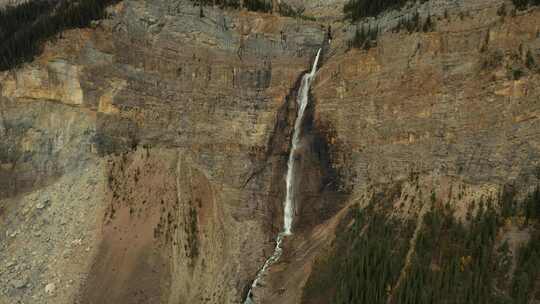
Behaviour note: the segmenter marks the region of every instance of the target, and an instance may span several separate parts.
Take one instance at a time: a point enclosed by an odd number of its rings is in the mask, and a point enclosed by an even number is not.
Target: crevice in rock
[[[287,163],[294,123],[297,113],[297,102],[296,104],[297,93],[300,87],[304,71],[300,75],[286,97],[284,102],[279,108],[277,112],[274,127],[269,137],[263,157],[263,165],[255,169],[244,182],[243,187],[256,180],[259,175],[267,174],[271,174],[269,196],[265,212],[268,216],[266,221],[262,223],[264,229],[267,233],[269,241],[273,241],[283,225],[283,203],[285,196],[285,176],[287,169]],[[242,292],[242,298],[238,301],[243,301],[247,295],[251,285],[251,280],[245,282]],[[255,277],[255,273],[250,277]]]
[[[300,128],[300,141],[295,153],[295,176],[293,180],[296,184],[293,188],[297,191],[294,199],[296,207],[295,216],[293,223],[293,234],[309,234],[312,228],[329,219],[342,209],[351,190],[344,181],[345,175],[342,171],[343,164],[335,164],[335,158],[339,156],[343,160],[350,160],[344,156],[344,150],[335,139],[336,135],[334,130],[329,123],[325,123],[315,118],[316,101],[310,91],[309,99]],[[283,222],[275,218],[276,214],[282,219],[284,210],[284,177],[287,170],[287,162],[292,145],[293,124],[296,119],[298,105],[296,101],[304,73],[287,97],[286,101],[279,111],[276,125],[268,145],[267,157],[280,155],[277,170],[273,170],[272,190],[277,192],[271,205],[272,216],[270,220],[272,227],[273,236],[280,232]],[[267,291],[283,290],[275,285],[276,279],[286,273],[289,269],[285,268],[276,272],[269,272],[264,280],[262,290],[254,289],[255,301],[267,301],[266,296]],[[277,263],[284,262],[291,258],[285,248],[294,246],[294,239],[289,240],[285,237],[284,243],[293,242],[283,247],[284,255]],[[243,297],[248,293],[249,285],[245,286]],[[263,296],[257,296],[258,292],[262,292]],[[286,142],[287,146],[283,147]]]

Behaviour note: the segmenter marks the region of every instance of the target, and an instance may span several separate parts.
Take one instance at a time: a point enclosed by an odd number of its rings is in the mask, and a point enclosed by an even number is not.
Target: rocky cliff
[[[296,18],[215,6],[197,7],[190,1],[157,0],[153,1],[126,0],[109,8],[108,18],[93,23],[91,28],[68,30],[45,44],[43,52],[33,61],[0,74],[0,227],[0,303],[241,303],[257,271],[272,253],[275,237],[282,227],[286,166],[297,105],[295,99],[302,74],[307,71],[318,49],[323,46],[323,59],[314,82],[304,124],[298,176],[298,205],[293,235],[285,240],[283,258],[271,267],[254,293],[256,303],[351,303],[408,303],[412,276],[446,270],[445,250],[422,246],[422,240],[447,235],[477,235],[469,223],[492,216],[479,205],[492,204],[497,223],[481,244],[490,253],[508,247],[511,267],[499,273],[508,283],[485,282],[481,271],[471,268],[471,276],[497,290],[485,294],[516,299],[512,281],[523,266],[519,248],[533,242],[538,221],[529,211],[540,176],[540,9],[514,10],[511,2],[504,3],[507,11],[501,14],[502,1],[430,1],[396,10],[353,24],[342,19],[343,1],[283,1],[304,13]],[[362,250],[390,258],[388,276],[367,287],[379,291],[377,300],[363,299],[341,286],[361,286],[335,274],[359,266],[354,257]],[[479,256],[457,237],[437,246],[464,249],[450,252],[462,259],[462,274],[478,259],[501,265],[498,255]],[[396,23],[417,11],[424,18],[429,14],[435,25],[430,31],[396,31]],[[358,25],[380,28],[376,45],[368,49],[349,48]],[[431,229],[430,217],[440,213],[443,220],[463,222],[469,234],[451,228]],[[538,275],[534,272],[528,288],[517,293],[538,302]],[[365,247],[382,239],[393,240],[379,251]],[[387,260],[373,262],[382,270]],[[328,43],[328,24],[333,38]],[[387,227],[386,232],[368,228]],[[431,269],[415,268],[426,263]]]

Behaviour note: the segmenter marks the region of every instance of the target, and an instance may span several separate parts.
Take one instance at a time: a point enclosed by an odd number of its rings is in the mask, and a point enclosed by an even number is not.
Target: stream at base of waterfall
[[[309,92],[311,83],[316,73],[321,49],[319,49],[313,63],[311,71],[303,76],[297,97],[298,113],[295,121],[292,142],[287,165],[286,184],[286,198],[284,204],[284,226],[282,232],[279,233],[276,239],[276,245],[273,254],[265,262],[263,266],[259,271],[248,292],[244,304],[253,304],[253,290],[258,284],[260,280],[270,266],[274,263],[279,260],[282,254],[283,250],[281,246],[283,241],[286,236],[291,234],[292,225],[295,212],[295,191],[294,187],[295,181],[295,154],[300,142],[300,133],[304,114],[309,101]]]

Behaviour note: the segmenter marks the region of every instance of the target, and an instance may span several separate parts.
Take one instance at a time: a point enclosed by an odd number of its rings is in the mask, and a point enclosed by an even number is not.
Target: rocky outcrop
[[[401,178],[410,171],[437,172],[441,175],[461,176],[473,183],[487,182],[502,183],[522,175],[531,175],[538,165],[537,120],[538,93],[535,86],[540,77],[536,70],[526,68],[523,64],[526,52],[537,53],[540,41],[538,35],[537,10],[521,16],[502,18],[495,13],[499,6],[495,4],[473,15],[460,17],[459,13],[437,18],[436,32],[407,34],[388,32],[379,37],[379,46],[367,52],[352,51],[335,57],[324,66],[315,85],[315,96],[318,101],[317,116],[320,120],[332,122],[339,139],[349,144],[359,178],[382,182]],[[512,75],[512,70],[522,70],[523,76],[517,79]]]
[[[538,10],[531,10],[513,17],[497,15],[500,3],[485,3],[471,14],[463,13],[464,8],[447,8],[447,17],[442,14],[436,18],[436,30],[428,33],[397,33],[388,31],[379,36],[377,47],[364,51],[353,50],[342,54],[338,53],[323,66],[314,85],[314,95],[317,101],[315,120],[322,126],[331,124],[335,130],[337,143],[343,143],[347,148],[333,159],[333,165],[352,169],[346,179],[355,185],[349,203],[362,202],[372,187],[377,190],[381,185],[401,183],[412,174],[428,176],[429,184],[421,185],[422,193],[432,193],[439,204],[451,204],[454,216],[466,223],[466,211],[475,212],[475,203],[487,200],[498,201],[504,184],[511,184],[522,193],[530,192],[538,183],[538,120],[537,113],[539,93],[536,89],[539,79],[538,68],[524,65],[528,53],[538,55],[539,38]],[[424,215],[400,211],[398,199],[392,210],[406,218],[418,218],[420,222],[424,221]],[[399,286],[396,282],[386,290],[399,303]],[[507,239],[507,231],[514,229],[507,226],[499,230],[499,240]],[[468,193],[453,197],[455,189],[463,189],[463,182]],[[312,297],[304,295],[304,303],[323,303]],[[402,190],[401,199],[417,196]],[[413,257],[416,243],[410,242]],[[314,271],[311,276],[316,280],[320,273]],[[531,232],[527,226],[522,226],[521,231]],[[421,201],[428,203],[433,199],[425,197]],[[319,235],[312,234],[311,238],[318,241]],[[326,248],[334,248],[329,240]],[[411,270],[404,266],[404,273]],[[336,232],[344,234],[347,229]],[[371,185],[364,189],[361,185]]]
[[[272,240],[280,224],[282,180],[295,104],[286,98],[324,38],[324,31],[317,23],[269,15],[205,8],[205,18],[200,18],[198,8],[187,2],[123,2],[109,12],[115,17],[99,22],[94,29],[66,31],[59,39],[46,45],[44,53],[35,62],[1,75],[2,132],[7,138],[2,144],[1,190],[5,198],[2,206],[7,219],[26,207],[27,196],[59,183],[63,177],[78,172],[98,159],[107,160],[98,172],[105,182],[99,190],[98,211],[84,220],[102,226],[90,245],[94,258],[88,258],[76,270],[89,274],[70,283],[81,287],[45,297],[47,302],[116,303],[149,302],[234,303],[243,297],[244,290],[273,247]],[[2,297],[26,301],[46,290],[40,284],[49,278],[31,278],[25,292],[17,292],[8,287]],[[69,201],[70,209],[88,211],[86,198]],[[15,236],[3,246],[11,253],[20,242]],[[49,255],[54,259],[60,251],[54,249]],[[58,276],[56,287],[66,283]],[[75,255],[66,255],[67,260],[79,258]],[[66,195],[79,189],[67,188]],[[56,249],[62,244],[54,242],[51,246]]]
[[[312,135],[324,132],[329,149],[322,146],[312,150],[307,143],[304,164],[310,157],[310,151],[329,152],[332,171],[326,173],[339,190],[348,192],[344,202],[332,201],[329,206],[345,206],[341,212],[310,211],[324,197],[321,192],[309,196],[313,185],[325,187],[321,180],[311,183],[318,174],[317,166],[325,163],[322,157],[306,166],[300,188],[306,195],[302,200],[302,220],[314,219],[309,214],[316,214],[315,226],[293,237],[285,248],[284,261],[273,268],[259,293],[261,303],[274,303],[328,303],[331,299],[320,302],[301,293],[308,276],[315,279],[321,274],[311,266],[334,247],[334,236],[344,232],[336,228],[350,205],[365,205],[373,190],[387,184],[401,183],[416,175],[424,176],[420,195],[403,191],[398,199],[391,199],[395,213],[423,223],[422,203],[411,210],[398,208],[416,202],[431,202],[430,193],[443,200],[435,205],[451,202],[455,217],[466,222],[466,210],[475,210],[474,204],[489,198],[497,202],[504,184],[512,184],[523,193],[531,192],[537,182],[538,154],[537,131],[538,125],[534,110],[538,105],[538,92],[534,90],[539,79],[537,69],[524,67],[526,52],[538,54],[537,9],[513,17],[496,15],[501,3],[484,3],[474,14],[465,15],[462,8],[447,7],[447,16],[434,17],[437,30],[429,33],[395,33],[389,30],[379,36],[377,47],[368,51],[333,49],[328,55],[318,74],[313,91],[315,106]],[[332,45],[345,45],[346,36],[336,36]],[[319,287],[327,295],[332,293],[328,283]],[[505,231],[514,229],[506,227],[500,233],[500,240],[507,239]],[[407,257],[414,256],[415,241],[406,246],[413,247]],[[513,76],[516,70],[523,72],[518,80]],[[324,214],[330,214],[330,219],[325,219]]]

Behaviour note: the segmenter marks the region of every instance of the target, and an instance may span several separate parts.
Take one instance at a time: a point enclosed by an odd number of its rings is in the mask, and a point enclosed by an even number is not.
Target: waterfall
[[[298,107],[298,112],[294,127],[291,150],[290,151],[288,161],[288,168],[286,178],[286,196],[284,210],[284,226],[283,233],[287,235],[291,234],[292,222],[294,217],[295,203],[295,191],[294,187],[295,165],[295,154],[299,144],[300,138],[300,131],[303,118],[308,103],[310,86],[312,80],[316,72],[319,57],[321,49],[319,49],[312,67],[311,71],[303,76],[297,99]]]
[[[248,292],[244,304],[253,304],[254,302],[252,298],[253,294],[252,292],[266,271],[268,267],[280,259],[283,250],[281,246],[283,241],[284,237],[291,234],[292,225],[295,212],[295,191],[294,187],[295,175],[295,156],[300,140],[300,131],[305,111],[308,103],[310,86],[316,72],[321,49],[319,49],[312,66],[311,71],[303,76],[297,97],[298,111],[294,126],[292,141],[287,165],[286,184],[286,196],[284,204],[284,224],[283,231],[279,233],[276,239],[276,244],[273,255],[266,260],[263,266],[259,271]]]

